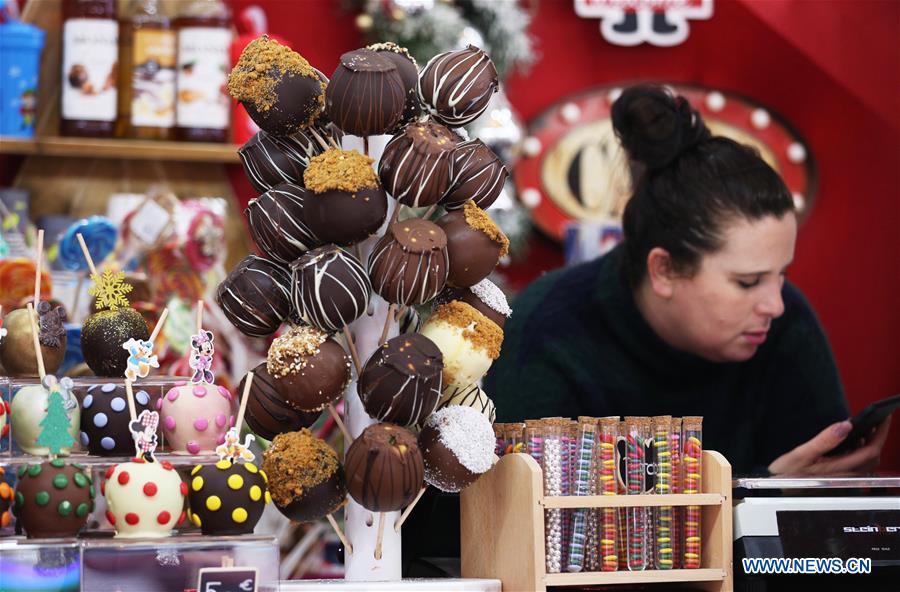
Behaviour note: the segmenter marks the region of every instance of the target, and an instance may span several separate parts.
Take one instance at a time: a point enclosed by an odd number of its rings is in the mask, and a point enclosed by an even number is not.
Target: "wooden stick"
[[[221,568],[230,568],[234,567],[234,558],[230,556],[223,555],[221,559]]]
[[[357,372],[357,376],[361,375],[362,367],[355,345],[353,338],[348,326],[345,325],[343,329],[344,334],[350,350],[351,356],[352,359]]]
[[[400,307],[395,316],[395,320],[399,321],[400,320],[401,320],[406,313],[408,309],[408,305],[404,305]]]
[[[386,342],[390,327],[391,322],[395,320],[394,314],[395,312],[396,306],[393,302],[389,306],[386,316],[381,336],[379,340],[379,346],[383,345]]]
[[[367,157],[369,154],[369,139],[368,135],[363,137],[363,143],[364,153]]]
[[[249,371],[246,377],[245,384],[241,398],[238,416],[235,425],[239,434],[242,425],[245,412],[254,375],[253,371]]]
[[[350,433],[346,427],[339,414],[335,408],[333,404],[329,403],[327,407],[332,417],[340,430],[343,434],[346,441],[345,446],[350,446],[348,445],[354,441]]]
[[[37,246],[36,259],[36,269],[34,285],[34,297],[33,301],[36,309],[40,301],[42,267],[44,233],[44,229],[39,229],[37,235],[36,248]]]
[[[395,523],[394,528],[395,532],[400,532],[402,525],[406,520],[427,489],[428,485],[424,485],[420,490],[414,499],[407,507],[403,512],[399,519]]]
[[[151,343],[155,342],[155,341],[164,325],[168,315],[168,308],[166,307],[163,311],[159,318],[149,339]]]
[[[39,374],[42,383],[46,375],[45,367],[39,340],[39,333],[35,319],[35,312],[32,304],[28,303],[27,308],[32,334]]]
[[[203,304],[203,300],[197,300],[197,315],[196,320],[197,335],[201,335],[202,331],[203,315],[203,310],[204,306]]]
[[[423,217],[423,219],[428,220],[429,220],[437,208],[439,204],[436,203],[431,206],[426,212]]]
[[[135,404],[134,399],[132,384],[130,380],[126,379],[125,382],[125,386],[127,397],[127,399],[131,421],[136,421],[137,417]]]
[[[82,252],[88,264],[91,274],[91,275],[98,276],[98,274],[95,266],[88,249],[81,233],[77,233],[76,237],[81,247]]]
[[[381,512],[379,515],[379,521],[377,537],[374,552],[374,558],[377,560],[381,560],[382,556],[382,546],[384,530],[385,513]]]
[[[391,218],[386,229],[390,229],[392,225],[398,221],[401,205],[398,200],[395,205],[394,211],[392,213]]]
[[[344,546],[346,555],[352,555],[353,551],[352,544],[348,540],[340,527],[337,523],[332,514],[328,514],[326,517],[340,540]]]

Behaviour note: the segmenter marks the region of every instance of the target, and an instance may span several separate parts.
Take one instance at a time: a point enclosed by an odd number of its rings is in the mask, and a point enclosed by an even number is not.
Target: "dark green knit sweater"
[[[672,348],[657,336],[637,309],[621,268],[622,248],[618,247],[606,256],[583,265],[550,273],[534,282],[514,301],[512,318],[506,323],[502,352],[485,381],[485,390],[496,403],[498,421],[513,421],[552,416],[703,415],[704,448],[719,450],[730,460],[735,474],[763,471],[773,459],[811,438],[828,424],[848,418],[848,409],[830,347],[813,311],[798,290],[786,282],[783,291],[785,314],[772,322],[768,338],[749,361],[738,363],[714,363]]]

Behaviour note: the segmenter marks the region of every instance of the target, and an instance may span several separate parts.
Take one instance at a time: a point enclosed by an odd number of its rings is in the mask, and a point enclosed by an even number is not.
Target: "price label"
[[[217,568],[203,568],[199,571],[197,592],[257,592],[258,569],[246,567],[219,567]]]

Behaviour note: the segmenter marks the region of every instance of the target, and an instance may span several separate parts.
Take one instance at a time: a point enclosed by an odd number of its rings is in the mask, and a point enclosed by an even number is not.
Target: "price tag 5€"
[[[248,567],[218,567],[216,568],[203,568],[199,570],[197,592],[257,592],[258,580],[258,569]]]

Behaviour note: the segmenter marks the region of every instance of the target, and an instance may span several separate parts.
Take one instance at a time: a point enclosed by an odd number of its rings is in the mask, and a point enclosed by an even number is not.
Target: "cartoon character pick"
[[[156,436],[156,430],[159,426],[159,413],[147,409],[143,409],[137,419],[128,424],[128,429],[131,430],[131,436],[134,440],[134,447],[136,454],[139,458],[145,458],[152,457],[156,450],[157,439]]]
[[[191,381],[193,383],[214,383],[214,375],[211,370],[213,361],[214,347],[214,337],[212,332],[201,329],[198,334],[192,336],[191,341],[191,345],[192,351],[189,364],[194,371]]]
[[[147,340],[131,338],[122,344],[122,348],[129,352],[125,374],[126,379],[133,382],[138,378],[146,378],[149,374],[150,368],[159,368],[159,363],[156,355],[153,354],[154,343],[165,322],[168,315],[168,308],[165,308],[161,314],[159,319],[149,339]]]

